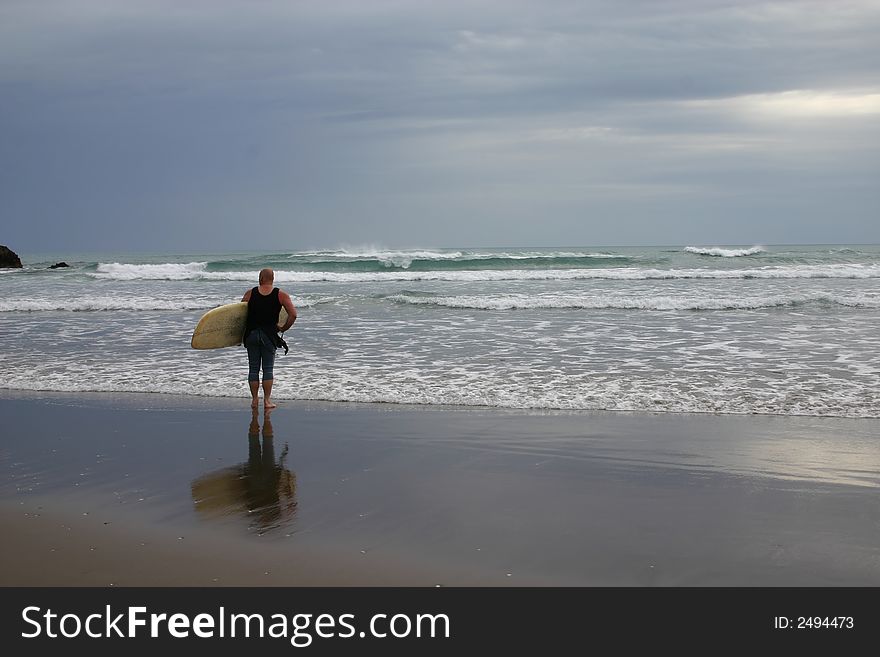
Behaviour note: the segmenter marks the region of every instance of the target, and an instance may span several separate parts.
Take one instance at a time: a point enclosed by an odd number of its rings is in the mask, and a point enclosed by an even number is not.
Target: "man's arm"
[[[289,315],[284,325],[279,327],[279,331],[283,333],[293,325],[297,317],[297,312],[289,294],[283,291],[279,291],[279,300]]]
[[[243,302],[248,302],[250,298],[252,290],[252,288],[246,291],[241,300]]]

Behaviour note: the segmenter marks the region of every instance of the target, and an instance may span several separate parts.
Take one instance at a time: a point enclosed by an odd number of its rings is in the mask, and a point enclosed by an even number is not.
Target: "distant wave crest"
[[[183,297],[172,298],[145,296],[136,297],[118,296],[89,296],[87,297],[59,297],[48,299],[14,298],[0,300],[0,313],[15,312],[50,312],[54,311],[73,312],[137,311],[174,311],[205,310],[236,301],[236,298],[227,298],[207,297],[203,298]],[[293,299],[296,306],[301,309],[339,301],[342,297],[319,295],[297,295]]]
[[[132,298],[99,296],[97,297],[74,298],[34,299],[10,299],[0,300],[0,312],[34,312],[57,311],[84,312],[113,311],[149,311],[194,310],[211,308],[214,304],[209,301],[194,299]]]
[[[629,260],[631,256],[602,252],[558,251],[445,251],[423,250],[389,250],[365,248],[361,249],[299,252],[287,257],[292,264],[310,266],[317,268],[322,266],[331,271],[337,271],[348,268],[352,271],[370,270],[373,264],[373,270],[417,268],[421,270],[442,269],[458,270],[496,268],[509,268],[515,264],[522,266],[531,262],[545,266],[568,267],[587,264],[591,261],[614,260]]]
[[[808,295],[777,295],[749,298],[711,298],[695,296],[618,295],[598,296],[563,294],[530,295],[522,294],[437,296],[409,292],[386,297],[393,302],[414,305],[429,305],[461,309],[489,310],[568,309],[602,310],[606,309],[668,311],[733,310],[752,310],[782,307],[795,307],[813,303],[838,305],[849,307],[880,308],[880,297],[852,296],[840,296],[824,294]]]
[[[408,281],[443,281],[456,282],[582,280],[598,279],[613,280],[739,279],[812,279],[816,278],[857,279],[880,278],[880,264],[827,264],[823,265],[793,265],[738,269],[663,269],[631,267],[550,269],[540,268],[525,269],[439,270],[414,271],[408,270],[353,272],[275,270],[275,283],[298,283],[321,282],[354,283]],[[207,271],[206,263],[154,265],[99,265],[97,272],[89,275],[100,279],[117,280],[164,280],[257,281],[258,271]]]
[[[463,257],[463,253],[459,251],[405,250],[388,250],[370,247],[362,248],[304,252],[292,254],[289,259],[315,263],[326,262],[344,263],[351,262],[376,261],[387,267],[409,268],[414,260],[439,261],[445,261],[456,260]]]
[[[188,263],[136,264],[110,263],[99,263],[94,276],[116,280],[188,280],[196,278],[207,270],[208,262],[192,262]]]
[[[684,250],[689,253],[700,255],[718,257],[738,257],[755,255],[766,251],[762,246],[753,246],[749,248],[737,249],[727,249],[719,247],[703,247],[687,246]]]

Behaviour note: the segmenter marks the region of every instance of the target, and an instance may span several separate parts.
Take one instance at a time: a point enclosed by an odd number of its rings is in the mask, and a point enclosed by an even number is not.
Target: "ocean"
[[[300,317],[286,337],[292,351],[276,359],[275,399],[543,409],[880,417],[880,246],[681,246],[670,247],[391,249],[369,247],[296,252],[181,255],[23,255],[24,269],[0,271],[0,389],[72,392],[134,392],[247,398],[245,349],[191,350],[190,335],[200,316],[211,307],[237,301],[256,281],[259,268],[274,267],[277,284],[291,294]],[[47,269],[62,258],[71,268]]]

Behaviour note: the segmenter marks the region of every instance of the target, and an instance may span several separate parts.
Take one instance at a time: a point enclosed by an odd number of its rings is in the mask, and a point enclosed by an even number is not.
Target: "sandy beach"
[[[266,419],[261,412],[255,419],[244,400],[185,398],[157,395],[78,395],[4,392],[0,402],[4,424],[0,505],[6,535],[0,585],[175,586],[371,585],[880,586],[880,509],[875,501],[880,479],[879,421],[873,420],[757,416],[540,412],[360,404],[285,402]]]

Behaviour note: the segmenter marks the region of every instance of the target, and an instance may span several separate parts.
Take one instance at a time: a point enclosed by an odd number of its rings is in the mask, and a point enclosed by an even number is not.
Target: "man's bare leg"
[[[259,381],[249,381],[250,393],[251,391],[252,399],[251,408],[256,409],[258,405],[258,401]]]
[[[264,379],[262,383],[263,390],[264,394],[264,409],[272,409],[278,406],[270,401],[273,382],[273,379],[266,380]]]

